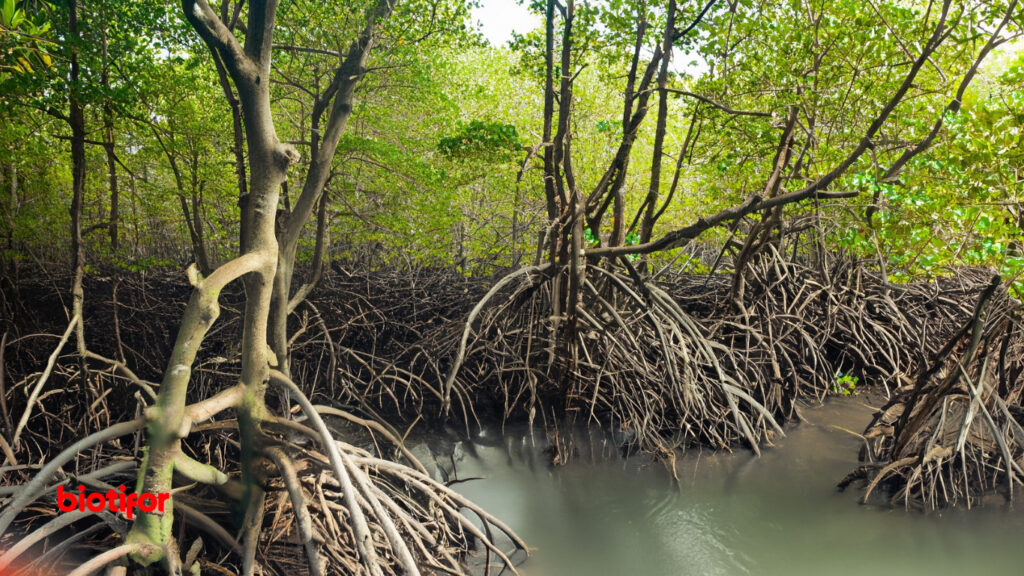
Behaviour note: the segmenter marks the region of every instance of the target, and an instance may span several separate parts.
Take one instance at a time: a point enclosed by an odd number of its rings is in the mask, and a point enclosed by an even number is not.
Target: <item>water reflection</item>
[[[547,439],[521,430],[462,444],[456,451],[455,472],[460,478],[485,477],[455,484],[456,488],[509,524],[532,547],[531,558],[520,567],[526,576],[596,575],[659,575],[814,574],[961,574],[983,568],[984,573],[1020,573],[1024,564],[1024,514],[999,508],[946,512],[928,515],[856,505],[857,492],[838,494],[833,486],[855,466],[860,439],[839,429],[860,430],[867,423],[871,410],[853,400],[804,411],[810,421],[788,430],[788,436],[758,459],[746,453],[714,454],[693,452],[678,460],[682,489],[673,488],[663,467],[640,458],[615,459],[611,444],[593,432],[575,436],[581,455],[570,464],[553,469],[546,464]]]

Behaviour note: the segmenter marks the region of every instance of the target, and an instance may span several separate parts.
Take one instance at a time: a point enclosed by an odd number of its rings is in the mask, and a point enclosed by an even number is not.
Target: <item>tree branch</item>
[[[913,85],[919,71],[938,47],[945,36],[947,19],[951,0],[944,0],[940,18],[931,37],[914,63],[901,85],[872,122],[856,148],[839,164],[829,172],[801,190],[779,195],[765,200],[756,195],[750,197],[741,204],[721,211],[707,218],[700,218],[693,224],[670,232],[652,242],[630,246],[599,248],[587,251],[588,256],[611,258],[629,254],[646,254],[682,246],[711,228],[747,215],[755,211],[797,202],[814,197],[823,198],[827,187],[849,169],[864,152],[873,147],[873,138]],[[832,198],[857,196],[857,192],[828,194]]]
[[[205,0],[182,0],[182,5],[186,18],[211,50],[217,54],[236,83],[248,85],[255,80],[257,72],[256,68],[233,34]]]
[[[706,96],[683,90],[668,88],[662,88],[666,92],[693,98],[708,104],[722,111],[732,115],[741,116],[768,117],[772,116],[770,112],[741,110],[734,109],[718,102]]]

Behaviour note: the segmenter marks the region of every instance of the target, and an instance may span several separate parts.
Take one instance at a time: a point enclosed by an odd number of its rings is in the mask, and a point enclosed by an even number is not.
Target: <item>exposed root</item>
[[[494,397],[505,419],[523,418],[532,421],[538,413],[558,412],[615,427],[639,448],[666,455],[676,448],[696,443],[724,450],[742,442],[754,450],[782,432],[781,424],[795,417],[797,398],[820,401],[830,394],[853,392],[837,384],[837,378],[846,373],[891,392],[905,384],[972,313],[968,298],[980,291],[982,274],[968,270],[949,280],[899,286],[888,284],[883,275],[834,255],[802,255],[793,247],[783,250],[770,243],[745,266],[741,292],[734,292],[732,275],[671,275],[656,282],[637,273],[625,259],[616,265],[589,264],[574,315],[551,316],[554,293],[568,280],[549,270],[525,269],[510,274],[481,299],[457,334],[448,326],[426,333],[416,356],[451,357],[453,362],[445,375],[446,388],[471,411],[487,404],[479,399]],[[410,390],[432,390],[430,372],[403,379]],[[382,402],[386,392],[371,385],[358,392],[365,403]],[[399,379],[395,369],[381,371]]]
[[[191,526],[215,537],[203,559],[198,556],[204,546],[197,538],[184,556],[176,549],[163,552],[165,569],[170,573],[197,572],[200,563],[219,557],[219,568],[235,574],[246,557],[254,556],[266,574],[374,574],[467,573],[466,555],[482,553],[485,566],[498,561],[516,574],[511,554],[526,547],[511,530],[430,476],[387,428],[331,408],[316,409],[296,386],[276,372],[272,380],[289,387],[314,429],[298,421],[271,417],[263,440],[267,513],[255,550],[245,550],[232,535],[242,491],[233,480],[216,487],[193,483],[175,488],[174,507],[182,531]],[[149,553],[144,544],[123,543],[129,524],[110,512],[57,514],[51,496],[58,485],[86,485],[89,490],[105,492],[119,483],[132,484],[142,454],[115,441],[142,428],[144,421],[139,419],[103,429],[72,444],[41,468],[30,470],[30,483],[0,487],[0,551],[0,572],[16,574],[29,569],[75,570],[84,574],[121,561],[130,554]],[[188,450],[205,452],[217,468],[226,469],[237,457],[237,420],[225,419],[202,422],[233,406],[233,388],[186,409],[194,424]],[[384,459],[380,453],[335,440],[319,412],[363,426],[395,446],[411,464],[400,464]],[[65,555],[83,537],[106,551],[78,567]],[[15,562],[45,548],[46,552],[25,565]],[[295,437],[296,433],[319,443],[321,450]],[[71,465],[80,472],[69,475],[62,470]],[[304,557],[295,557],[296,543],[300,544]]]
[[[972,316],[935,356],[926,370],[922,370],[913,385],[904,387],[887,405],[877,412],[865,435],[869,442],[861,457],[877,464],[862,475],[871,478],[864,496],[866,502],[879,487],[887,488],[891,502],[909,507],[936,508],[957,504],[973,507],[987,495],[998,493],[1012,500],[1016,486],[1024,481],[1024,432],[1019,404],[1024,387],[1019,378],[1024,362],[1024,344],[1019,337],[1018,318],[1020,304],[1010,298],[996,277],[980,295]]]

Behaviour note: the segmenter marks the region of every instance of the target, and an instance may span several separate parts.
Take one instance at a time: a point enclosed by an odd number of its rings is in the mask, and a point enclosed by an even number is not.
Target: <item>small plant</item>
[[[856,395],[860,392],[856,390],[859,379],[857,376],[842,373],[841,371],[837,371],[835,377],[836,379],[833,385],[833,391],[838,394],[841,394],[845,396]]]

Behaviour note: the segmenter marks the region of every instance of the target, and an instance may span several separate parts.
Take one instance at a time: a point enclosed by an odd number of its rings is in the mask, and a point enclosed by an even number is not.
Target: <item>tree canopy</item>
[[[699,17],[699,25],[673,39],[663,70],[645,68],[662,48],[669,3],[650,1],[579,2],[574,8],[571,33],[564,34],[564,6],[554,11],[553,76],[572,75],[566,119],[571,127],[575,179],[583,190],[596,187],[621,149],[624,126],[632,133],[619,189],[625,237],[644,240],[741,201],[771,175],[771,160],[790,112],[794,113],[797,171],[783,187],[788,189],[824,175],[856,145],[889,96],[897,89],[940,16],[940,5],[928,2],[713,2],[672,7],[677,32]],[[41,231],[66,229],[71,165],[53,160],[70,153],[67,96],[73,91],[83,107],[86,135],[83,229],[90,260],[135,269],[201,262],[207,269],[238,252],[238,198],[245,195],[246,145],[232,135],[232,101],[222,62],[212,59],[173,7],[140,0],[78,5],[78,31],[70,33],[62,3],[7,0],[3,6],[3,168],[11,193],[4,196],[6,259],[59,260],[69,239]],[[400,3],[386,27],[327,178],[325,216],[331,239],[327,258],[462,266],[468,274],[514,265],[534,252],[538,230],[544,227],[544,30],[521,31],[508,46],[491,46],[474,27],[470,4],[454,1]],[[895,279],[932,275],[952,265],[993,265],[1011,275],[1020,269],[1017,155],[1021,120],[1021,62],[1014,19],[955,110],[946,107],[1006,8],[998,3],[952,5],[938,46],[866,152],[829,188],[863,192],[855,198],[817,202],[814,213],[831,220],[834,244],[866,258],[883,254]],[[335,63],[357,32],[361,4],[287,2],[280,8],[271,98],[282,139],[295,144],[303,163],[310,161],[310,130]],[[929,149],[892,175],[885,172],[901,153],[927,135],[936,119],[944,120]],[[315,234],[307,228],[300,239],[299,261],[313,258]],[[303,183],[290,176],[280,207],[287,211]],[[596,244],[619,224],[603,218],[589,234]],[[698,243],[712,252],[730,233],[722,229]],[[230,6],[229,22],[245,20],[245,3]],[[69,86],[72,54],[81,66],[76,87]],[[662,216],[644,230],[644,211]],[[534,1],[529,7],[543,17],[546,3]],[[708,258],[695,258],[695,270],[712,265]]]

